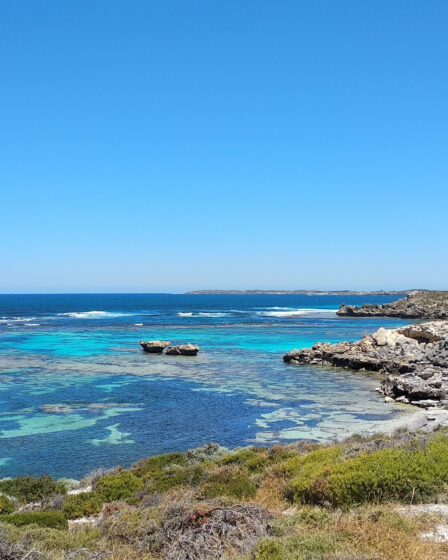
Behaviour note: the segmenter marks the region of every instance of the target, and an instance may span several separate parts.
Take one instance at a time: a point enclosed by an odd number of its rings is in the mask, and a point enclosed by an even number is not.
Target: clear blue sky
[[[0,7],[0,201],[0,292],[175,291],[198,288],[448,288],[448,4],[446,0],[305,1],[221,0],[187,1],[107,0],[2,0]]]

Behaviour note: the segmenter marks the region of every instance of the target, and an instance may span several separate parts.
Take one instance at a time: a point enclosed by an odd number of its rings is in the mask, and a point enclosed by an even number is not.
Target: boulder
[[[196,356],[199,351],[199,346],[194,345],[190,344],[186,344],[184,345],[170,346],[167,348],[165,353],[168,355],[173,355],[192,356]]]
[[[163,353],[164,349],[170,346],[171,343],[168,341],[140,341],[139,343],[143,350],[147,353],[159,354]]]

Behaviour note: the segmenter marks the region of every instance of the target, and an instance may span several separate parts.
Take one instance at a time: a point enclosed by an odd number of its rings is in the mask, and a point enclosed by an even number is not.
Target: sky
[[[311,0],[119,0],[1,0],[0,5],[0,292],[180,292],[191,289],[386,289],[429,288],[448,289],[448,3],[444,0]]]

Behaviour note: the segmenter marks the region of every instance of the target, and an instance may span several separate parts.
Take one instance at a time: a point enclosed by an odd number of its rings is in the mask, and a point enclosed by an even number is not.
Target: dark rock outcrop
[[[140,343],[139,343],[144,351],[148,353],[152,353],[159,354],[163,353],[164,349],[170,346],[171,343],[167,341],[140,341]]]
[[[448,405],[448,321],[438,321],[418,324],[397,329],[381,329],[357,342],[333,344],[318,344],[311,349],[291,351],[284,356],[284,362],[297,365],[305,364],[331,366],[378,372],[386,376],[382,384],[382,390],[384,394],[400,401],[427,407],[435,405]]]
[[[424,291],[410,294],[406,298],[387,304],[381,305],[367,304],[360,307],[343,305],[340,308],[337,313],[340,316],[363,317],[376,317],[380,316],[415,319],[448,319],[448,291],[438,292],[429,292]]]
[[[199,346],[194,345],[190,344],[182,345],[172,346],[168,347],[165,353],[168,355],[175,355],[192,356],[196,356],[199,351]]]

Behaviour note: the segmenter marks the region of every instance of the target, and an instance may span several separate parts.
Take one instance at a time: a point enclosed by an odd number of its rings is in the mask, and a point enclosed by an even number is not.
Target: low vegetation
[[[28,477],[21,477],[14,479],[7,479],[0,481],[0,494],[12,497],[23,503],[38,502],[49,499],[53,496],[66,493],[66,485],[62,482],[53,480],[51,477],[43,476],[38,478]]]
[[[392,436],[354,437],[342,443],[331,445],[299,444],[269,448],[245,448],[232,452],[213,444],[184,454],[177,453],[142,460],[130,469],[96,472],[83,482],[92,488],[83,493],[67,494],[65,485],[48,477],[0,481],[0,541],[10,548],[12,560],[16,550],[39,554],[38,560],[200,560],[226,558],[246,560],[440,560],[448,557],[448,544],[422,540],[420,534],[441,522],[434,518],[405,519],[396,509],[396,505],[448,501],[448,434],[442,431],[432,435],[401,432]],[[37,511],[27,511],[30,503]]]

